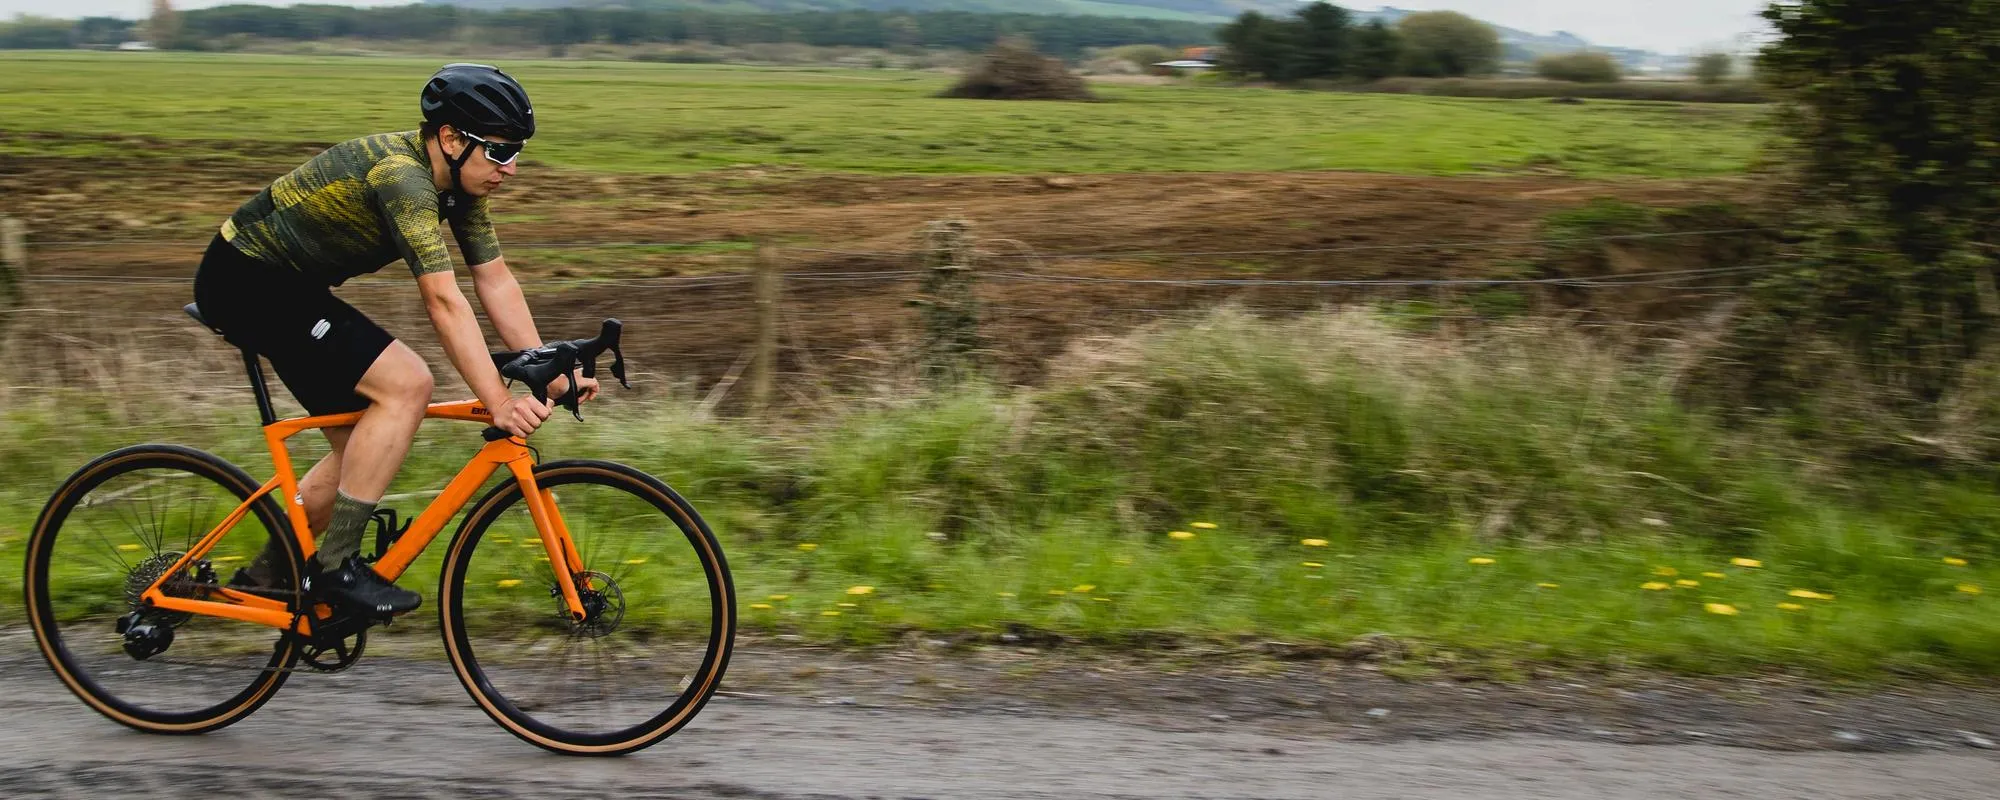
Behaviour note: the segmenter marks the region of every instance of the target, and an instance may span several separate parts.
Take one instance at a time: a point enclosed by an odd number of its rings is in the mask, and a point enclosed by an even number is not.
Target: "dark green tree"
[[[1396,74],[1403,59],[1402,51],[1403,43],[1399,32],[1378,18],[1354,31],[1352,54],[1349,72],[1352,76],[1367,80],[1379,80]]]
[[[1347,10],[1326,2],[1314,2],[1297,13],[1295,63],[1291,71],[1296,78],[1337,78],[1347,74],[1352,31],[1351,16]]]
[[[1297,61],[1297,32],[1293,24],[1253,11],[1244,11],[1236,20],[1220,29],[1217,35],[1225,49],[1219,66],[1225,73],[1247,77],[1260,77],[1276,81],[1291,81]]]
[[[1763,53],[1759,72],[1784,98],[1778,122],[1793,175],[1784,204],[1789,268],[1760,286],[1758,311],[1744,327],[1759,385],[1782,392],[1814,374],[1783,357],[1814,337],[1844,342],[1874,380],[1922,408],[1938,402],[1988,343],[1993,330],[2000,246],[2000,76],[2000,0],[1792,0],[1774,3],[1763,13],[1782,37]]]

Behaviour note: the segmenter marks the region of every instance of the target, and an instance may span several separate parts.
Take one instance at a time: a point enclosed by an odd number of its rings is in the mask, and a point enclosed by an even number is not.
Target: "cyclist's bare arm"
[[[525,299],[524,293],[502,257],[471,267],[476,295],[507,349],[516,351],[532,349],[544,345]],[[598,381],[593,378],[578,378],[579,401],[588,401],[598,394]],[[550,397],[560,397],[569,391],[568,377],[557,379],[549,388]]]
[[[525,436],[534,432],[551,413],[553,405],[527,396],[511,396],[493,363],[472,307],[459,289],[452,271],[420,274],[417,279],[427,312],[451,361],[478,399],[493,412],[495,426],[517,436]]]

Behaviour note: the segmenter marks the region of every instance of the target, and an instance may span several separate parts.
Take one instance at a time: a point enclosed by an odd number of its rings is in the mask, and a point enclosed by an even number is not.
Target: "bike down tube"
[[[396,580],[442,531],[452,518],[471,501],[485,481],[504,465],[531,463],[530,452],[518,439],[505,439],[487,443],[466,466],[410,524],[408,529],[374,565],[375,571],[390,581]]]
[[[564,600],[574,620],[582,621],[586,615],[574,578],[581,559],[573,559],[574,547],[569,541],[565,531],[558,531],[559,522],[553,518],[552,505],[545,502],[545,496],[534,481],[531,462],[517,461],[508,465],[517,480],[537,531],[551,561],[551,569]]]

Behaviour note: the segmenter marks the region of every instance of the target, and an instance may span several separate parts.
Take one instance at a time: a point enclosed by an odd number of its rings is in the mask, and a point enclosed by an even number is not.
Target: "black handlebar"
[[[621,347],[622,323],[616,319],[608,319],[603,322],[600,334],[592,338],[552,342],[537,348],[521,351],[493,352],[491,358],[505,380],[524,382],[537,400],[548,402],[548,385],[557,378],[567,376],[570,380],[570,390],[555,400],[556,404],[568,409],[578,420],[582,420],[576,386],[576,371],[580,364],[583,377],[596,377],[598,358],[608,350],[614,357],[609,371],[625,388],[629,388]],[[486,434],[488,441],[506,437],[506,433],[491,427]]]

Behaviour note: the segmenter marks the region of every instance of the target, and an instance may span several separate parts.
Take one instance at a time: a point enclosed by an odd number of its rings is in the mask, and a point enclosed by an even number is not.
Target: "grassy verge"
[[[921,72],[525,60],[505,64],[533,91],[543,127],[525,157],[536,163],[615,172],[690,172],[749,162],[866,173],[997,173],[1347,169],[1422,174],[1504,171],[1553,163],[1584,176],[1708,176],[1743,172],[1759,144],[1751,126],[1764,112],[1750,107],[1610,103],[1564,106],[1549,103],[1188,86],[1103,86],[1108,103],[1089,104],[968,101],[933,98],[952,76]],[[411,87],[437,65],[428,59],[16,51],[0,55],[6,117],[0,120],[0,155],[189,158],[251,154],[290,159],[355,135],[415,126]]]
[[[738,579],[745,628],[847,642],[879,641],[908,631],[994,633],[1025,628],[1107,643],[1151,642],[1161,636],[1248,637],[1337,645],[1377,631],[1408,641],[1428,661],[1504,672],[1531,663],[1647,666],[1704,673],[1780,668],[1827,674],[1988,673],[2000,668],[2000,608],[1982,589],[2000,590],[1995,531],[2000,506],[1991,475],[1848,466],[1766,430],[1726,429],[1673,399],[1674,363],[1648,360],[1541,323],[1452,340],[1414,334],[1366,313],[1327,314],[1271,323],[1224,311],[1182,327],[1160,329],[1077,351],[1046,387],[1024,392],[977,390],[920,399],[859,399],[814,423],[780,430],[698,418],[677,406],[606,406],[587,425],[557,424],[537,442],[549,458],[586,455],[627,461],[659,475],[691,498],[720,531]],[[151,435],[172,437],[265,468],[251,435],[130,420],[115,410],[72,402],[14,407],[0,453],[0,554],[18,566],[22,533],[47,490],[91,452]],[[397,490],[437,485],[475,445],[469,429],[432,428]],[[18,568],[0,570],[0,598],[18,605]]]

